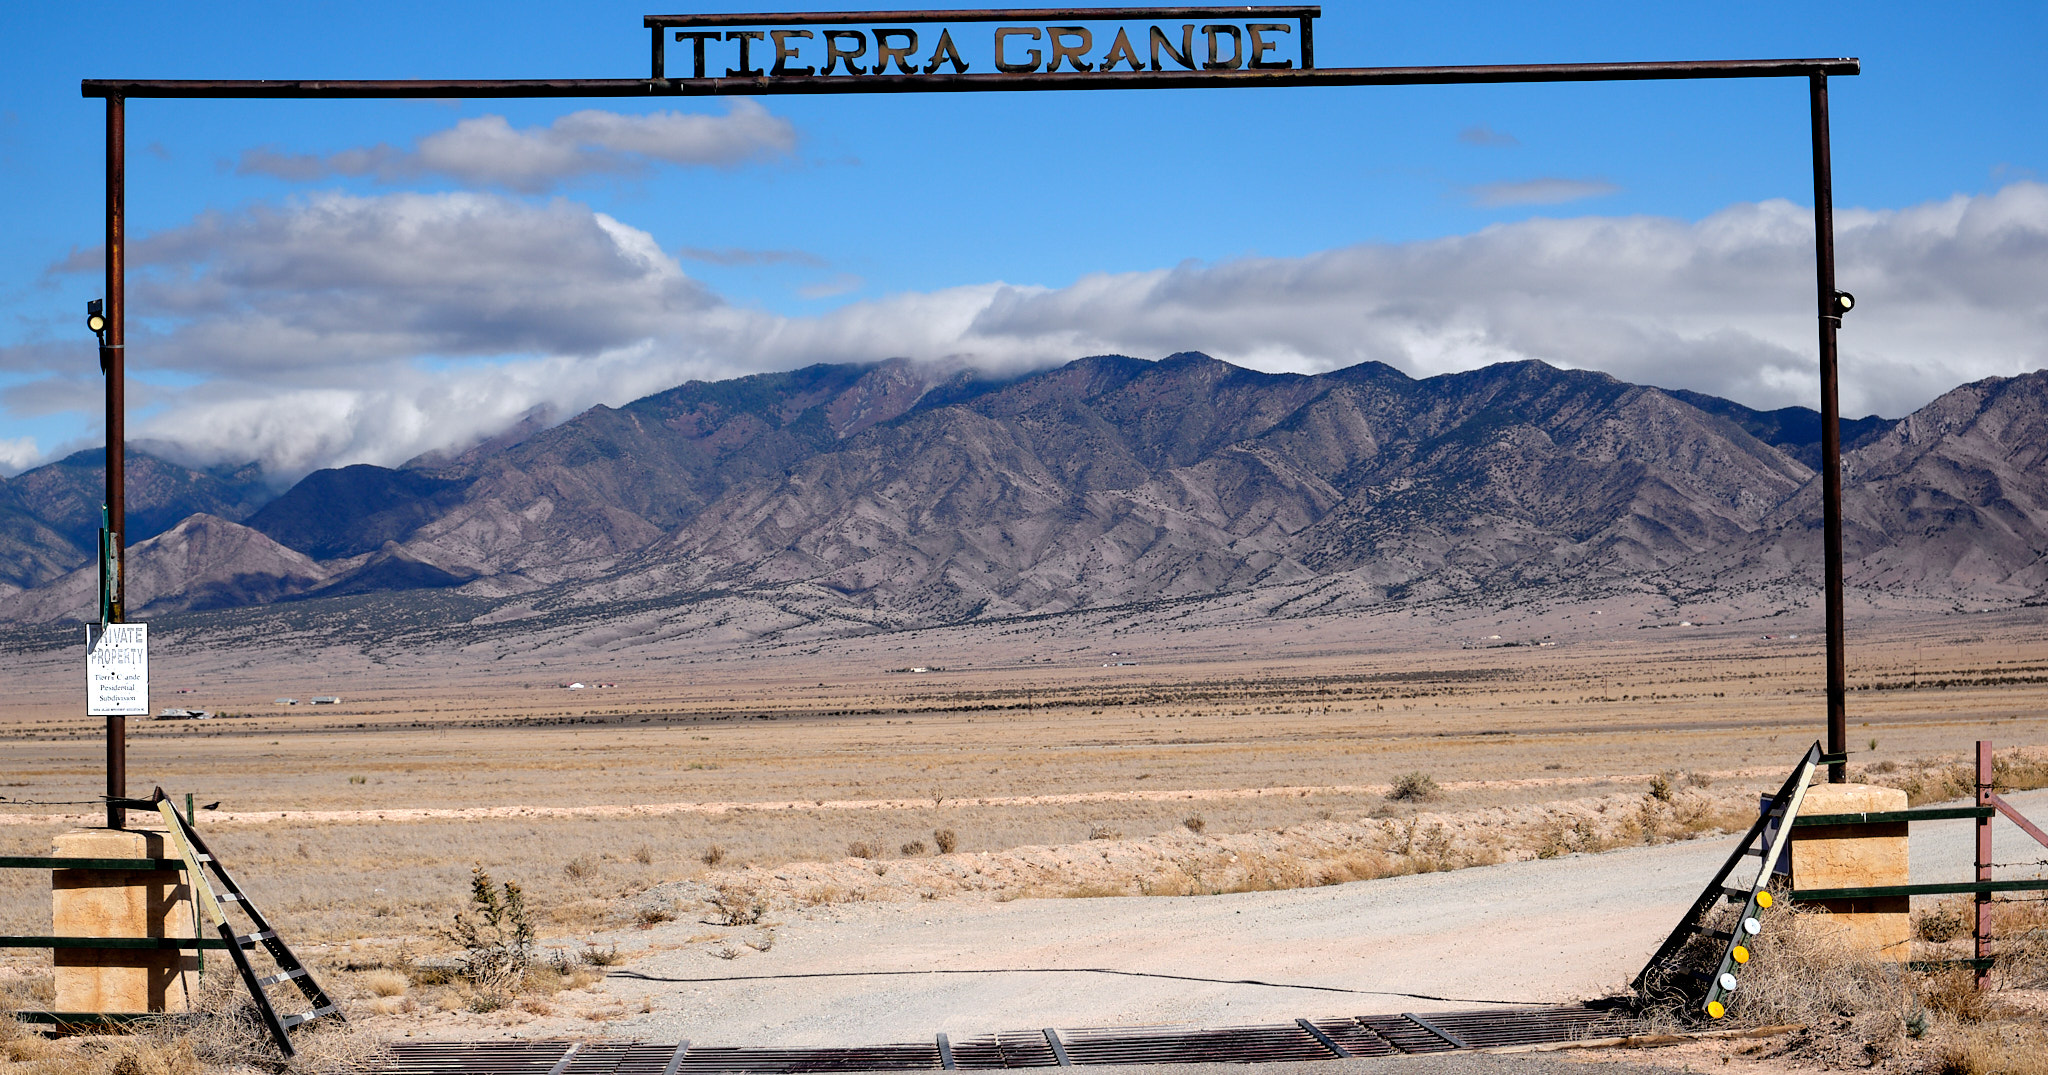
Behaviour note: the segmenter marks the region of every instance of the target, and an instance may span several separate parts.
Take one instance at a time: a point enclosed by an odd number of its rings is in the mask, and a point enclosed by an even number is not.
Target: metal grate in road
[[[759,1075],[897,1070],[975,1070],[1119,1064],[1234,1063],[1323,1060],[1343,1056],[1384,1056],[1530,1045],[1623,1036],[1639,1029],[1622,1009],[1594,1005],[1363,1016],[1230,1028],[1120,1027],[1005,1032],[957,1042],[836,1048],[790,1048],[611,1042],[410,1042],[396,1045],[377,1075],[708,1075],[717,1071]]]

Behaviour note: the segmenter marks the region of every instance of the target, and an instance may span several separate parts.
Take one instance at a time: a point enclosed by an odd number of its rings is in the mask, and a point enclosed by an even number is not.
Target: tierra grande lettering
[[[1293,27],[1283,23],[1222,23],[1164,28],[1154,24],[1142,32],[1142,51],[1125,27],[1099,35],[1084,26],[1005,26],[994,28],[991,44],[994,67],[1003,74],[1186,70],[1291,70],[1295,61],[1273,56],[1285,43],[1275,35],[1293,34]],[[678,30],[674,39],[690,42],[695,78],[706,78],[710,50],[715,47],[726,54],[728,65],[722,77],[853,76],[872,74],[930,75],[941,72],[968,73],[973,65],[962,56],[949,29],[941,29],[935,41],[911,27],[875,27],[869,29]]]

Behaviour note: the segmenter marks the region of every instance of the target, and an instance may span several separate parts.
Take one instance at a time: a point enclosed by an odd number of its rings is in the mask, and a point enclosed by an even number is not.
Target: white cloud
[[[656,162],[689,166],[732,166],[793,151],[797,139],[793,126],[754,101],[733,100],[724,116],[663,111],[638,116],[587,109],[561,117],[545,127],[513,128],[503,116],[492,115],[463,119],[455,127],[422,137],[410,151],[384,145],[346,150],[324,156],[287,154],[268,147],[246,151],[237,170],[244,174],[266,174],[294,181],[308,181],[337,175],[370,177],[382,182],[400,182],[434,174],[472,185],[495,185],[526,193],[547,192],[566,180],[594,174],[639,174]]]
[[[561,201],[538,206],[486,194],[406,194],[367,198],[329,194],[276,207],[256,206],[231,214],[207,214],[189,226],[147,238],[131,247],[132,299],[149,317],[175,320],[177,328],[133,348],[153,365],[209,374],[238,373],[277,377],[317,370],[329,378],[370,363],[428,357],[440,359],[527,353],[591,355],[659,335],[681,314],[718,304],[645,234],[584,206]]]
[[[139,333],[131,333],[131,363],[200,380],[191,388],[154,390],[165,406],[130,425],[133,435],[183,443],[197,459],[258,459],[280,476],[352,461],[393,464],[425,451],[466,446],[539,407],[563,418],[595,403],[619,404],[685,380],[897,355],[1011,372],[1107,351],[1151,357],[1193,349],[1257,369],[1317,372],[1378,359],[1419,377],[1521,358],[1605,371],[1629,381],[1705,391],[1761,408],[1816,401],[1811,212],[1783,201],[1737,205],[1696,223],[1643,216],[1534,220],[1433,241],[1352,246],[1298,258],[1250,258],[1084,278],[1060,289],[989,283],[852,302],[817,316],[794,318],[729,305],[689,278],[650,234],[570,201],[536,205],[476,193],[371,197],[326,196],[205,217],[134,246]],[[1861,299],[1841,333],[1844,411],[1900,416],[1961,382],[2048,367],[2048,185],[2020,182],[1996,192],[1891,211],[1839,211],[1840,283]],[[9,388],[7,409],[64,398],[54,366],[48,379]],[[44,352],[0,349],[0,369],[30,370]]]
[[[1550,205],[1605,196],[1620,192],[1621,188],[1607,181],[1598,179],[1576,179],[1557,177],[1540,177],[1534,179],[1491,183],[1472,187],[1469,192],[1475,204],[1488,208],[1524,205]]]
[[[43,458],[38,449],[36,439],[31,436],[12,438],[0,438],[0,473],[12,474],[35,464]]]

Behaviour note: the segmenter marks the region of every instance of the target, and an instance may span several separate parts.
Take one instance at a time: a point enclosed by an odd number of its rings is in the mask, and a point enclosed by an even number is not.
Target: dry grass
[[[354,821],[201,818],[210,841],[295,942],[353,945],[351,960],[385,958],[404,939],[435,960],[433,938],[464,900],[471,863],[522,883],[544,937],[645,924],[673,907],[645,896],[659,884],[734,885],[790,902],[1242,890],[1313,885],[1678,839],[1747,825],[1754,797],[1816,733],[1818,647],[1762,641],[1746,628],[1713,633],[1631,632],[1582,646],[1471,650],[1412,637],[1308,645],[1325,623],[1235,626],[1213,640],[1165,632],[1073,637],[1062,624],[889,635],[828,645],[772,644],[680,657],[607,649],[469,664],[461,653],[431,653],[347,682],[344,708],[274,712],[265,703],[309,672],[300,656],[171,645],[156,670],[165,690],[191,686],[217,709],[258,714],[199,726],[133,725],[129,764],[142,780],[227,801],[221,814],[352,809]],[[1919,782],[1920,797],[1951,792],[1964,720],[2005,744],[2043,734],[2025,719],[2048,703],[2048,642],[2030,628],[1994,635],[1975,617],[1858,636],[1852,714],[1886,750],[1856,757],[1859,776]],[[76,716],[70,656],[10,665],[14,689],[0,704],[0,765],[11,797],[68,799],[97,787],[98,727]],[[379,819],[378,811],[406,807],[543,806],[676,802],[739,804],[723,812],[609,816]],[[0,870],[0,933],[46,932],[47,878]],[[2000,749],[2002,787],[2048,781],[2048,752]],[[1167,646],[1177,655],[1111,670],[1088,658],[1088,646]],[[64,824],[0,825],[0,849],[41,854]],[[1054,668],[1005,658],[1027,636],[1076,656]],[[1437,787],[1435,799],[1387,799],[1392,773],[1422,774]],[[447,987],[416,982],[413,991],[365,1003],[439,1005]],[[619,690],[569,696],[548,686],[564,678],[621,680]],[[984,874],[945,875],[970,851],[991,856]],[[965,670],[927,676],[886,675],[882,669],[925,664]],[[557,670],[564,660],[607,663],[602,677]],[[1097,801],[1009,801],[1013,796],[1122,795]],[[0,971],[42,957],[0,951]],[[839,865],[857,843],[875,859]],[[1077,845],[1110,858],[1069,857]]]
[[[358,1023],[319,1020],[291,1034],[297,1055],[287,1063],[277,1051],[238,978],[226,969],[206,976],[195,991],[193,1012],[132,1024],[127,1034],[50,1038],[10,1018],[0,1020],[0,1056],[9,1075],[210,1075],[223,1072],[282,1073],[289,1075],[344,1075],[369,1068],[385,1054],[381,1038]],[[298,996],[289,986],[281,986],[273,1002],[284,1003],[285,992]]]
[[[388,969],[379,969],[368,972],[359,979],[363,987],[373,995],[380,998],[403,997],[411,987],[410,979],[402,973]]]
[[[1825,912],[1788,909],[1782,902],[1765,916],[1763,932],[1750,942],[1752,958],[1740,973],[1740,988],[1727,995],[1728,1024],[1739,1028],[1795,1024],[1805,1029],[1776,1048],[1776,1057],[1800,1065],[1878,1067],[1889,1071],[1957,1075],[2037,1075],[2048,1070],[2039,1047],[2048,1044],[2039,1012],[2014,1002],[2006,991],[1977,989],[1974,971],[1960,967],[1917,973],[1853,947]],[[1681,960],[1703,967],[1720,954],[1719,942],[1699,941],[1681,953]],[[1690,1025],[1694,1017],[1687,1002],[1662,1009],[1659,1021],[1667,1025]],[[1936,932],[1945,932],[1949,907],[1935,906]],[[1658,1003],[1669,1003],[1670,993],[1657,993]],[[1732,921],[1732,908],[1718,914]]]
[[[1925,1069],[1929,1075],[2048,1075],[2048,1031],[2038,1024],[2008,1023],[2000,1026],[1963,1028],[1942,1041]]]
[[[1769,914],[1763,930],[1749,945],[1753,957],[1741,973],[1741,987],[1726,998],[1730,1025],[1752,1027],[1794,1024],[1807,1028],[1793,1048],[1803,1056],[1829,1064],[1846,1063],[1865,1066],[1894,1057],[1906,1040],[1908,1022],[1919,1008],[1912,987],[1895,969],[1848,943],[1842,931],[1828,923],[1826,914],[1790,909],[1782,901]],[[1718,954],[1718,944],[1703,947]],[[1732,919],[1733,908],[1721,912]]]
[[[2040,899],[1995,900],[1988,905],[1989,931],[1993,939],[1992,948],[1998,960],[1993,976],[2003,988],[2048,988],[2048,903]]]
[[[1415,771],[1396,776],[1385,796],[1389,801],[1406,802],[1423,802],[1433,800],[1440,796],[1441,790],[1435,779],[1428,774],[1420,771]]]
[[[730,927],[757,924],[765,917],[771,902],[765,892],[738,884],[721,884],[707,900],[713,914],[715,924]]]

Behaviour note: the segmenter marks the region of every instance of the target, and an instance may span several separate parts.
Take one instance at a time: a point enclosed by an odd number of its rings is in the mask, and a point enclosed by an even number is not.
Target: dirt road
[[[637,955],[599,986],[602,1020],[558,1015],[503,1028],[480,1016],[454,1016],[431,1031],[438,1036],[589,1034],[714,1045],[824,1046],[919,1041],[943,1030],[958,1039],[1000,1030],[1154,1024],[1225,1026],[1361,1014],[1584,999],[1619,990],[1733,848],[1734,837],[1721,838],[1289,891],[1175,897],[839,904],[774,912],[767,927],[716,928],[691,920],[597,938]],[[1914,840],[1913,878],[1922,881],[1966,879],[1973,851],[1966,822],[1921,827]],[[2031,862],[2048,854],[2003,818],[1995,834],[2001,862]],[[2032,818],[2048,818],[2048,790],[2008,796]]]

